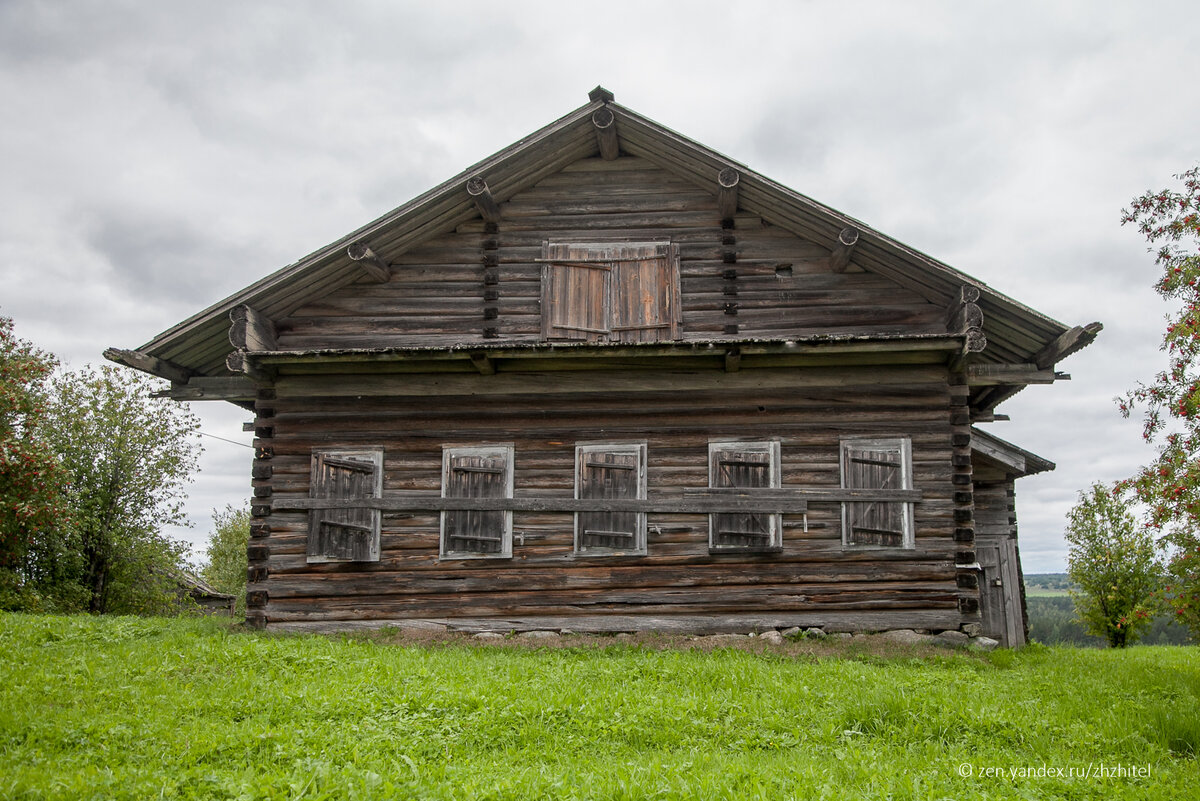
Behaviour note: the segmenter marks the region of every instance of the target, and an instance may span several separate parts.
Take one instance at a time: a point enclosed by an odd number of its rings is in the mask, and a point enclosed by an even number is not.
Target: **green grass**
[[[214,620],[1,616],[0,627],[0,799],[318,799],[351,798],[515,799],[1060,798],[1192,798],[1200,778],[1196,755],[1200,741],[1200,652],[1195,648],[1140,647],[1122,651],[1044,648],[984,655],[872,646],[858,639],[834,646],[800,642],[777,648],[690,650],[685,643],[590,641],[576,648],[477,644],[465,638],[411,645],[401,636],[334,638],[246,634]],[[1117,766],[1137,765],[1148,777],[1094,776]]]

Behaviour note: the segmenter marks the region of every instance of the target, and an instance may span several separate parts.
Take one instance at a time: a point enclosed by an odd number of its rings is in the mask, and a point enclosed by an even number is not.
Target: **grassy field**
[[[860,638],[835,644],[801,641],[778,647],[748,639],[746,649],[700,649],[687,640],[563,640],[554,648],[512,639],[489,644],[456,637],[416,643],[399,634],[357,638],[281,636],[241,632],[213,620],[0,616],[0,799],[312,799],[357,798],[512,799],[1063,798],[1193,799],[1200,780],[1200,649],[1139,646],[1125,651],[1043,648],[982,654],[905,649]]]

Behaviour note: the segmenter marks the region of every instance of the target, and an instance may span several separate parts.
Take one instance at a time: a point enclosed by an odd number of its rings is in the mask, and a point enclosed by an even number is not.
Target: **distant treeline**
[[[1028,595],[1026,600],[1030,626],[1030,640],[1050,645],[1060,644],[1093,647],[1104,647],[1105,639],[1086,634],[1084,627],[1075,617],[1073,600],[1066,594],[1059,596],[1046,596]],[[1166,613],[1158,616],[1136,642],[1148,645],[1185,645],[1194,643],[1185,627],[1175,624]],[[1051,574],[1029,574],[1025,576],[1026,588],[1068,591],[1072,586],[1069,576],[1064,573]]]

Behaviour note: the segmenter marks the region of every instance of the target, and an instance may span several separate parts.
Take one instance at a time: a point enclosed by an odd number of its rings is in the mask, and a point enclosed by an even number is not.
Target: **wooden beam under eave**
[[[829,266],[833,272],[844,272],[849,264],[860,236],[859,230],[851,226],[847,226],[840,231],[837,242],[834,247],[829,258]]]
[[[1042,370],[1032,363],[1023,364],[979,364],[967,366],[965,371],[968,384],[972,386],[985,386],[1043,384],[1052,383],[1056,380],[1064,380],[1064,374],[1057,374],[1051,370]]]
[[[725,372],[737,372],[740,368],[742,354],[740,348],[732,348],[726,352],[724,359],[724,366]]]
[[[231,325],[228,338],[235,349],[245,351],[271,351],[278,350],[276,329],[273,320],[248,305],[241,304],[230,311]]]
[[[738,188],[740,181],[740,175],[737,170],[731,167],[727,167],[719,171],[717,178],[718,187],[717,200],[719,214],[722,220],[732,220],[736,214],[738,205]]]
[[[103,356],[110,361],[178,383],[184,383],[196,373],[186,368],[155,356],[138,351],[113,348],[109,348],[103,351]]]
[[[968,362],[973,355],[985,351],[987,344],[987,340],[982,330],[978,328],[969,328],[963,334],[963,344],[959,351],[952,355],[949,366],[952,372],[960,372],[964,370]]]
[[[347,256],[370,276],[379,282],[386,282],[390,280],[391,276],[390,264],[381,259],[366,243],[358,242],[350,245],[347,249]]]
[[[260,384],[268,384],[273,382],[274,378],[272,373],[255,363],[248,353],[244,351],[231,351],[226,358],[226,366],[231,372],[242,374],[253,381]]]
[[[466,189],[477,209],[485,221],[498,224],[502,219],[500,207],[493,197],[485,179],[479,176],[469,178],[466,184]]]
[[[1062,359],[1090,344],[1103,328],[1103,324],[1099,322],[1093,322],[1085,326],[1075,326],[1058,337],[1034,356],[1033,361],[1039,368],[1049,368]]]
[[[469,353],[468,357],[481,375],[494,375],[496,371],[494,362],[484,353]]]
[[[615,114],[606,106],[595,111],[592,116],[592,120],[601,156],[604,160],[615,160],[619,155],[620,149],[619,138],[615,123]]]

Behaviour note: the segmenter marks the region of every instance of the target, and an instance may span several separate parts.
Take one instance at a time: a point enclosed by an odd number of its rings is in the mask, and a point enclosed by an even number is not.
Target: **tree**
[[[227,504],[224,510],[213,510],[214,531],[206,552],[207,561],[202,570],[202,575],[215,589],[237,596],[237,608],[239,612],[245,609],[245,592],[247,580],[247,548],[250,535],[251,514],[248,508],[236,508]]]
[[[1175,308],[1169,313],[1161,347],[1169,354],[1169,365],[1148,384],[1141,384],[1117,402],[1126,418],[1137,408],[1143,408],[1143,438],[1159,447],[1157,458],[1120,487],[1132,489],[1148,511],[1147,527],[1162,534],[1162,542],[1170,547],[1168,569],[1172,579],[1166,597],[1178,618],[1200,639],[1200,405],[1200,195],[1200,167],[1195,167],[1175,177],[1183,183],[1182,191],[1166,189],[1141,195],[1122,214],[1122,224],[1134,224],[1150,243],[1162,273],[1155,285],[1156,291]]]
[[[65,475],[53,452],[40,436],[46,423],[42,392],[57,363],[54,358],[15,336],[11,318],[0,317],[0,608],[20,607],[30,603],[26,579],[22,572],[30,546],[40,534],[52,528],[66,517],[67,511],[58,488]]]
[[[113,365],[61,374],[51,382],[43,436],[70,476],[62,490],[72,511],[70,520],[64,523],[65,535],[51,547],[34,551],[43,562],[43,572],[55,574],[57,582],[77,585],[86,596],[86,610],[99,613],[114,611],[141,613],[166,611],[174,597],[174,575],[181,566],[186,548],[159,533],[162,526],[183,522],[183,489],[196,465],[198,420],[189,410],[168,400],[152,398],[153,379]]]
[[[1079,502],[1069,513],[1065,536],[1070,546],[1068,556],[1068,573],[1078,589],[1071,590],[1078,616],[1090,633],[1106,638],[1112,647],[1123,647],[1136,640],[1140,630],[1148,626],[1153,620],[1155,592],[1161,587],[1161,567],[1154,537],[1146,527],[1139,525],[1124,499],[1117,492],[1097,482],[1088,490],[1080,493]]]

